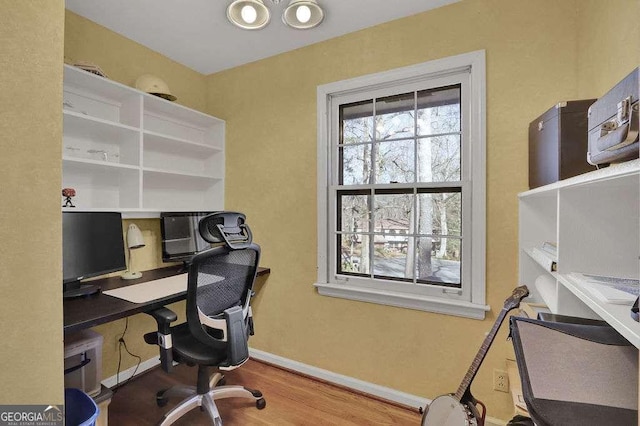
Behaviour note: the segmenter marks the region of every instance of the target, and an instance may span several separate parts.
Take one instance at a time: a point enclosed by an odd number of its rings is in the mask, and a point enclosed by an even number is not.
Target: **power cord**
[[[125,385],[129,383],[135,375],[141,363],[141,357],[137,355],[132,353],[128,348],[124,337],[127,331],[128,327],[128,316],[125,320],[125,326],[124,330],[118,340],[118,361],[116,377],[116,383],[114,391],[113,389],[114,394],[120,386],[120,380],[119,376],[121,367],[122,357],[122,349],[124,348],[127,353],[132,357],[137,358],[137,363],[132,375],[121,385]]]

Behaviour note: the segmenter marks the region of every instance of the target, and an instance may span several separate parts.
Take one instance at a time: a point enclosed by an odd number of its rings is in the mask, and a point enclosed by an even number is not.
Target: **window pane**
[[[461,177],[460,142],[460,135],[449,135],[443,136],[423,138],[418,140],[418,182],[437,182],[460,181]]]
[[[375,182],[379,184],[396,183],[413,183],[415,179],[414,166],[415,162],[414,145],[414,140],[404,140],[400,141],[396,141],[377,143]]]
[[[411,266],[412,262],[407,263],[408,254],[413,252],[412,246],[414,238],[410,237],[391,234],[387,235],[375,235],[374,244],[375,249],[373,258],[374,266],[374,275],[387,277],[413,279],[413,269]]]
[[[341,168],[340,183],[342,185],[367,184],[371,183],[371,154],[372,144],[365,144],[363,145],[344,146],[339,148]]]
[[[376,194],[374,206],[374,232],[382,232],[390,234],[406,234],[410,233],[410,219],[413,206],[413,194],[386,194],[384,195]]]
[[[373,100],[368,101],[340,106],[340,116],[342,124],[341,144],[347,144],[371,141],[373,137]]]
[[[457,132],[461,132],[460,101],[460,87],[445,89],[418,91],[417,103],[418,101],[417,123],[418,135],[430,135]]]
[[[415,124],[415,118],[414,114],[415,108],[415,97],[414,92],[405,94],[378,99],[376,102],[376,140],[382,140],[404,138],[414,136]]]
[[[369,195],[339,195],[338,204],[338,213],[341,217],[339,221],[340,231],[347,232],[368,232],[369,228]]]
[[[338,237],[340,248],[340,261],[338,273],[347,273],[370,274],[369,263],[369,236],[360,234],[340,234]]]
[[[440,193],[422,193],[418,194],[418,223],[419,225],[418,232],[420,234],[455,235],[460,236],[461,232],[462,212],[461,207],[461,193],[457,192],[444,192]]]
[[[456,287],[460,287],[461,265],[461,240],[457,238],[443,238],[419,237],[417,243],[417,263],[416,268],[417,278],[419,282],[432,282],[452,285]]]

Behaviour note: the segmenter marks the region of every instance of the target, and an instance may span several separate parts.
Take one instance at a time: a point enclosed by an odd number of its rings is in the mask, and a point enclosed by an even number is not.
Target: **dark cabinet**
[[[587,162],[588,136],[588,108],[597,99],[586,99],[559,103],[531,122],[529,126],[529,185],[531,189],[584,173],[596,169]]]

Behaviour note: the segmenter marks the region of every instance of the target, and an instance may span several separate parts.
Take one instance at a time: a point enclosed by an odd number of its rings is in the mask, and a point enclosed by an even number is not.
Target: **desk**
[[[90,296],[72,299],[65,299],[63,303],[64,333],[71,333],[140,313],[147,312],[186,299],[186,291],[174,295],[139,304],[134,303],[99,293]],[[102,291],[109,290],[159,279],[183,273],[182,265],[161,268],[144,272],[143,277],[139,279],[126,281],[118,277],[114,277],[97,280],[90,283],[99,285]],[[269,268],[259,267],[257,275],[261,276],[271,273]]]

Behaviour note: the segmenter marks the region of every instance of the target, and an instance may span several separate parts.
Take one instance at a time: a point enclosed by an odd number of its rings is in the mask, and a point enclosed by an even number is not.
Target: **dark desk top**
[[[178,301],[185,300],[186,296],[186,291],[146,303],[137,304],[100,293],[88,296],[72,299],[63,299],[64,333],[70,333],[102,324],[139,313],[150,311]],[[182,265],[163,268],[143,272],[142,278],[134,280],[123,280],[119,277],[114,277],[91,281],[91,284],[99,285],[102,291],[111,290],[122,287],[159,279],[182,273]],[[269,274],[270,268],[258,267],[258,276]]]

